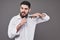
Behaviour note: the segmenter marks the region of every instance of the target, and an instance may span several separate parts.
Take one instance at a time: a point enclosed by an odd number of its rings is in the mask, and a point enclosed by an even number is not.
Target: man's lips
[[[25,12],[22,12],[22,14],[25,14]]]
[[[24,13],[22,13],[22,15],[27,15]]]

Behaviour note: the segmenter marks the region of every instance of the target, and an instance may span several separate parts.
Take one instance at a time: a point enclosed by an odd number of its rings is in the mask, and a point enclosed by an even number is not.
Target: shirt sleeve
[[[37,24],[40,23],[48,21],[50,18],[46,13],[42,13],[46,15],[45,17],[41,18],[38,17],[37,20]]]
[[[17,32],[16,27],[15,20],[14,22],[15,18],[12,18],[8,26],[8,37],[11,39],[15,37],[17,35],[19,35],[19,32]]]

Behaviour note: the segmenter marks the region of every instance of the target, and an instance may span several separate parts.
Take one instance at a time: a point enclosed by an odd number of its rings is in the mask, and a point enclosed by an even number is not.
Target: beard
[[[27,18],[28,17],[28,13],[24,16],[21,14],[26,12],[21,12],[20,14],[21,18],[25,18],[23,17]]]

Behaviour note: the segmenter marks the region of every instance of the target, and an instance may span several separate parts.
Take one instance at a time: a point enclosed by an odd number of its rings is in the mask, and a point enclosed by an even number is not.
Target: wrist
[[[22,23],[20,23],[19,26],[22,26]]]

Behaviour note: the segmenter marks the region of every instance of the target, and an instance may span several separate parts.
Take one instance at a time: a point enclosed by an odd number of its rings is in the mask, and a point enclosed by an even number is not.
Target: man
[[[16,16],[13,17],[10,22],[8,28],[8,35],[10,39],[11,37],[11,39],[15,37],[15,40],[33,40],[34,39],[34,35],[36,24],[48,21],[50,18],[46,13],[35,13],[31,15],[27,14],[31,11],[31,4],[27,1],[23,1],[22,3],[21,1],[20,8],[20,13]],[[15,36],[20,35],[17,37]]]

